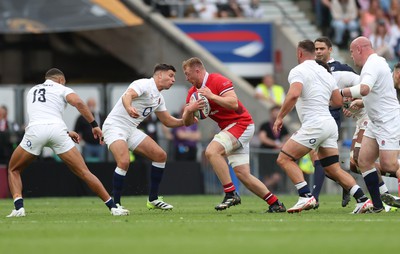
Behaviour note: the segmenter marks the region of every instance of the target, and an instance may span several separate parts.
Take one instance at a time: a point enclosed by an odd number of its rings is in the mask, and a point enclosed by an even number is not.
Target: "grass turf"
[[[112,217],[103,203],[97,197],[73,198],[28,198],[24,200],[27,216],[22,218],[4,218],[12,209],[12,200],[0,200],[0,254],[85,253],[249,253],[371,253],[385,251],[398,252],[398,238],[400,227],[400,211],[388,213],[349,215],[354,207],[354,199],[346,209],[340,206],[341,197],[334,195],[324,195],[320,197],[321,205],[318,210],[306,211],[299,214],[265,214],[266,204],[254,196],[243,196],[241,205],[218,212],[212,207],[222,200],[222,196],[203,196],[167,196],[166,201],[174,205],[174,211],[146,210],[146,197],[123,197],[123,205],[131,210],[131,215],[126,217]],[[297,201],[297,197],[280,195],[280,198],[288,208]]]

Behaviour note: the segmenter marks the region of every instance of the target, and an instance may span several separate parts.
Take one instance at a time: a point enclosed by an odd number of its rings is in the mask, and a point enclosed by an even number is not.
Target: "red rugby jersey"
[[[235,110],[228,109],[221,106],[209,99],[211,109],[209,117],[215,121],[222,130],[229,125],[233,123],[239,123],[244,125],[248,125],[253,123],[252,117],[248,111],[243,105],[238,98],[238,108]],[[225,77],[220,74],[216,73],[209,74],[205,84],[214,94],[221,96],[225,93],[234,89],[231,81]],[[190,98],[193,93],[197,91],[196,87],[192,86],[189,90],[186,100],[186,103],[189,103]]]

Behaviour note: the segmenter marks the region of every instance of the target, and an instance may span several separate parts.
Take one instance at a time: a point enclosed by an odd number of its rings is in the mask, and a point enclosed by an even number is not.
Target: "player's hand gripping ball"
[[[194,111],[194,116],[198,118],[199,119],[203,119],[207,118],[210,112],[210,106],[209,102],[207,98],[201,94],[196,92],[194,92],[191,96],[190,100],[191,102],[196,101],[199,99],[202,99],[205,103],[205,107],[202,109],[195,112]]]

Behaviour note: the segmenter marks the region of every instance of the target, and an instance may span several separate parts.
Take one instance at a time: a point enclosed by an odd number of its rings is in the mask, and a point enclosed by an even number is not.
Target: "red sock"
[[[263,198],[269,205],[271,205],[277,201],[279,199],[272,193],[270,192],[266,194]]]
[[[229,183],[225,185],[223,185],[224,191],[226,193],[232,192],[235,191],[235,187],[231,181],[230,183]]]

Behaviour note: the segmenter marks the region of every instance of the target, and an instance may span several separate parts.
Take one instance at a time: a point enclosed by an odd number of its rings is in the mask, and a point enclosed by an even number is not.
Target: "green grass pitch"
[[[318,210],[306,211],[299,214],[270,214],[264,213],[267,207],[265,203],[253,195],[242,196],[242,204],[221,212],[214,211],[214,206],[222,200],[222,196],[200,195],[202,196],[168,196],[164,199],[174,205],[174,211],[147,210],[145,206],[146,196],[124,197],[123,203],[132,213],[126,217],[114,217],[109,214],[108,210],[98,197],[72,198],[28,198],[24,200],[27,216],[22,218],[4,218],[12,209],[12,199],[0,200],[0,254],[39,254],[50,253],[54,254],[103,253],[195,253],[203,254],[212,253],[241,253],[245,254],[262,253],[350,253],[354,254],[375,253],[399,253],[400,211],[387,213],[350,215],[355,203],[353,199],[349,207],[343,208],[339,205],[341,200],[338,195],[324,195],[320,197],[321,206]],[[288,209],[297,201],[297,196],[279,195]]]

